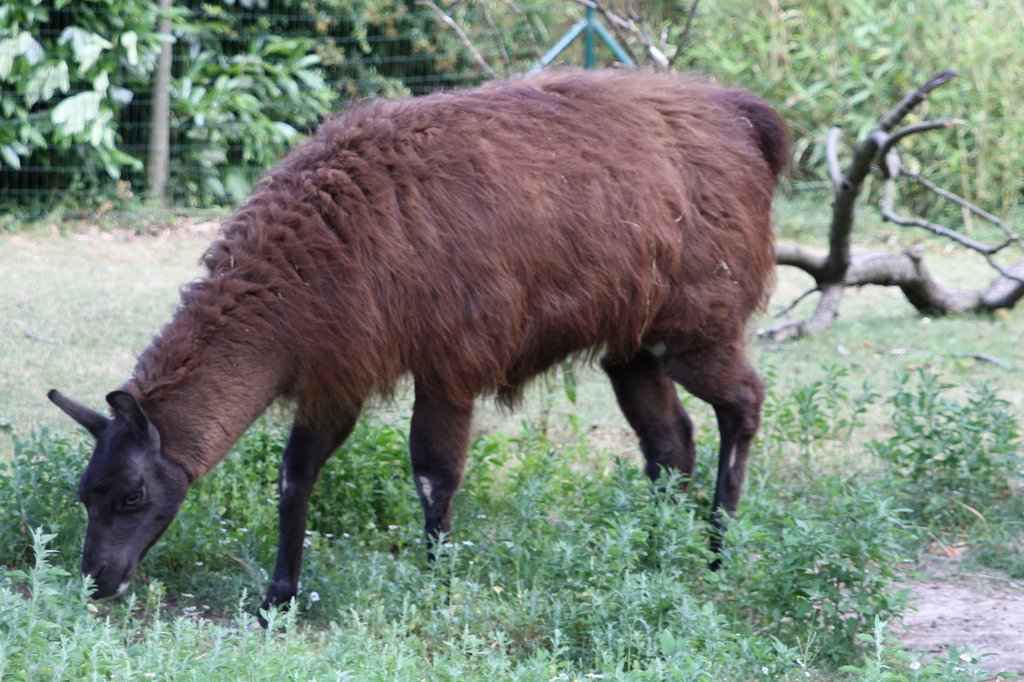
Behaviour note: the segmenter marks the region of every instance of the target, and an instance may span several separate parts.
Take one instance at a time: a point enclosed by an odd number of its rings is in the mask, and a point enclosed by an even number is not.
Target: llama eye
[[[132,507],[138,505],[142,501],[143,495],[141,491],[136,491],[125,496],[122,500],[122,505],[127,508]]]

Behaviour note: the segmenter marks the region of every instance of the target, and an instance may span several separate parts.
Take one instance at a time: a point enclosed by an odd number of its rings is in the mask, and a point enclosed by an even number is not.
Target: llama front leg
[[[452,401],[447,396],[425,390],[417,384],[410,431],[410,452],[413,476],[424,512],[424,526],[428,544],[428,558],[432,563],[436,557],[436,545],[441,535],[450,533],[452,500],[461,483],[464,471],[473,404]]]
[[[296,596],[301,569],[303,548],[311,490],[325,462],[349,434],[356,421],[354,417],[343,425],[333,428],[320,428],[307,425],[296,418],[282,458],[279,486],[280,493],[279,510],[279,546],[273,576],[260,610],[286,603]]]
[[[741,494],[752,442],[760,423],[761,410],[765,395],[763,381],[744,356],[741,339],[702,351],[676,355],[667,359],[663,363],[666,374],[684,386],[688,391],[714,408],[718,424],[720,439],[717,477],[711,519],[712,528],[711,547],[716,556],[710,568],[716,569],[720,562],[718,557],[728,518],[735,513]]]

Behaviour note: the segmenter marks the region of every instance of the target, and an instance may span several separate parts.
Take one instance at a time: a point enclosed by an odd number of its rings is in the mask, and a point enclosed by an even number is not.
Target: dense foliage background
[[[174,65],[171,84],[172,200],[177,205],[231,204],[246,195],[252,180],[327,113],[343,109],[359,97],[408,95],[476,83],[485,75],[455,33],[413,0],[236,0],[175,2],[171,10],[172,36],[156,32],[160,12],[152,0],[12,0],[0,8],[0,187],[5,209],[94,205],[138,195],[143,189],[152,77],[161,41],[173,41]],[[963,116],[968,125],[911,139],[905,146],[936,179],[984,205],[1001,209],[1020,203],[1024,188],[1024,117],[1019,113],[1024,87],[1024,55],[1014,43],[1024,28],[1023,1],[923,0],[914,3],[834,0],[789,1],[728,0],[700,5],[685,45],[681,36],[689,3],[641,3],[655,35],[668,54],[680,47],[675,64],[760,92],[783,110],[796,136],[797,178],[823,178],[823,139],[829,125],[843,125],[850,143],[903,94],[942,68],[957,68],[962,78],[934,95],[918,116]],[[438,4],[451,13],[496,72],[510,75],[526,70],[583,11],[573,2],[477,0]],[[565,63],[581,63],[577,48],[562,57]],[[619,36],[639,55],[644,51],[628,36]]]

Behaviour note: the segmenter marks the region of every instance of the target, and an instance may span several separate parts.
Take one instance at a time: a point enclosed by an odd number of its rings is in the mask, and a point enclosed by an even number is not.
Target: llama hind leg
[[[277,557],[272,580],[260,609],[288,603],[297,593],[311,490],[324,464],[350,433],[357,419],[353,417],[334,428],[320,428],[304,424],[300,419],[296,418],[282,457],[279,485],[280,496],[279,505],[279,541]]]
[[[717,480],[712,508],[712,547],[716,554],[720,548],[727,517],[735,513],[740,498],[752,441],[760,424],[761,410],[764,399],[764,385],[760,377],[746,359],[741,341],[737,341],[698,351],[670,356],[662,360],[664,372],[694,395],[712,406],[716,415],[720,436]]]
[[[413,476],[424,512],[424,528],[429,546],[428,558],[432,563],[436,557],[436,544],[442,534],[447,535],[451,532],[452,500],[461,483],[465,466],[473,404],[456,402],[437,392],[428,392],[417,385],[410,430],[410,452]]]
[[[645,471],[652,480],[656,480],[664,470],[675,470],[684,475],[683,486],[687,484],[693,473],[695,462],[695,450],[692,421],[680,403],[675,387],[662,371],[654,357],[646,351],[642,351],[624,363],[614,363],[605,358],[602,365],[611,382],[620,408],[640,440],[640,446],[646,462]]]

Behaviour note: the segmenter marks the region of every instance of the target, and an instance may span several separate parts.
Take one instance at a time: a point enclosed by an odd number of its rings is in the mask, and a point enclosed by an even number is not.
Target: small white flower
[[[387,529],[391,531],[398,530],[399,526],[392,524],[387,524]]]
[[[307,548],[312,548],[313,544],[311,539],[306,537],[303,541],[303,547],[309,549]]]
[[[504,543],[505,547],[510,549],[514,547],[515,543],[511,541],[510,541],[505,540]]]
[[[320,601],[320,596],[317,591],[312,591],[309,596],[311,603],[316,603]]]
[[[965,653],[960,654],[959,659],[964,662],[968,663],[972,662],[973,658],[972,657],[969,653],[965,652]]]
[[[487,518],[486,514],[480,513],[481,514],[477,514],[476,518],[479,519],[485,519]]]
[[[204,564],[204,562],[200,561],[198,561],[194,564],[198,567],[202,567]]]
[[[468,540],[465,540],[461,543],[465,546],[470,547],[474,546],[474,544],[473,542]]]
[[[768,666],[762,666],[761,669],[762,674],[764,675],[768,675],[770,671],[769,670],[767,667]]]
[[[922,665],[920,661],[913,661],[909,666],[909,667],[912,671],[916,671],[920,669]]]

